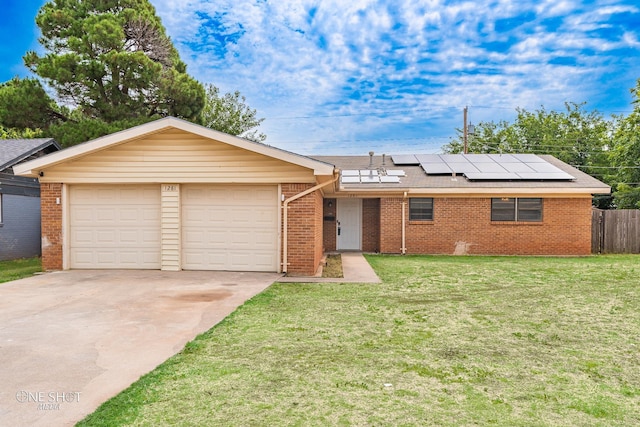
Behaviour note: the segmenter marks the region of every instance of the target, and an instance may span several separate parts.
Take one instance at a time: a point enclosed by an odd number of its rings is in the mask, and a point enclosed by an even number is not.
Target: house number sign
[[[164,187],[163,191],[168,192],[173,192],[177,191],[177,185],[164,185]]]

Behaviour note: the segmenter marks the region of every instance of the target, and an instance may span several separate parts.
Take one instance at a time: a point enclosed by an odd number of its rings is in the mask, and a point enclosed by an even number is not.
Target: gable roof
[[[462,195],[477,194],[567,194],[608,194],[612,191],[608,185],[573,167],[549,155],[539,155],[538,157],[571,176],[573,180],[558,180],[554,179],[540,180],[471,180],[462,174],[428,175],[420,165],[396,165],[391,159],[398,156],[385,156],[384,165],[382,156],[377,155],[372,158],[368,156],[313,156],[313,158],[333,164],[342,171],[372,170],[403,171],[404,175],[399,178],[399,182],[383,183],[368,182],[364,183],[349,183],[341,182],[340,191],[364,194],[387,193],[401,194],[405,192],[416,195],[423,194],[458,194]]]
[[[324,162],[267,145],[231,135],[180,119],[173,117],[167,117],[82,143],[35,160],[29,161],[15,167],[14,171],[18,175],[37,177],[40,170],[94,153],[172,128],[187,132],[266,156],[277,159],[313,170],[315,175],[333,175],[333,165]]]
[[[52,138],[36,138],[32,139],[12,139],[0,140],[0,172],[19,163],[40,151],[51,147],[55,148],[55,151],[62,149],[57,142]]]

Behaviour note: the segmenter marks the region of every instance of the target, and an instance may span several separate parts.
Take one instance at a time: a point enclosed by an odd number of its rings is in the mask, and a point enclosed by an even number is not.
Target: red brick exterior
[[[320,192],[316,191],[288,204],[288,265],[287,272],[293,275],[314,275],[319,266],[323,255],[323,201]],[[313,184],[282,184],[282,192],[286,199],[313,187]]]
[[[62,223],[62,184],[58,183],[43,183],[40,188],[41,200],[41,212],[42,218],[41,222],[42,244],[42,266],[44,270],[61,270],[63,267],[63,251],[62,244],[63,240]]]
[[[406,254],[468,254],[523,255],[587,255],[591,253],[591,200],[587,198],[548,198],[543,200],[543,222],[491,222],[491,198],[434,198],[434,221],[409,221],[409,202],[400,198],[363,199],[363,251],[372,252],[378,250],[383,253],[402,253],[402,204],[405,203]],[[330,250],[335,249],[335,233],[325,232],[325,246]],[[328,210],[325,202],[325,215]]]
[[[362,250],[365,252],[379,252],[380,248],[380,199],[363,199],[362,224]]]
[[[382,198],[380,201],[380,252],[385,253],[401,253],[402,247],[402,208],[403,198]],[[408,202],[407,204],[407,212],[408,210]]]
[[[408,254],[485,254],[508,255],[587,255],[591,253],[591,200],[587,198],[548,198],[543,200],[543,222],[491,222],[491,198],[434,198],[434,221],[409,221],[408,202],[406,208],[406,249]],[[393,228],[388,225],[380,225],[385,229],[381,234],[381,244],[385,252],[399,253],[398,246],[399,231],[398,226],[400,214],[397,221],[393,221]],[[397,214],[401,209],[402,199],[383,199],[384,210],[381,214],[382,218]]]

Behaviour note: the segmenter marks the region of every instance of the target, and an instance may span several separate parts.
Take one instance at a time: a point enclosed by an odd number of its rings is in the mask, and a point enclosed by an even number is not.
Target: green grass
[[[276,284],[238,309],[224,321],[187,345],[183,351],[106,403],[79,425],[87,426],[154,425],[206,426],[323,425],[552,426],[640,426],[640,256],[603,256],[582,258],[367,256],[383,284]]]
[[[8,261],[0,261],[0,283],[15,280],[33,275],[34,273],[42,271],[41,262],[40,258],[36,257],[36,258],[23,259]]]

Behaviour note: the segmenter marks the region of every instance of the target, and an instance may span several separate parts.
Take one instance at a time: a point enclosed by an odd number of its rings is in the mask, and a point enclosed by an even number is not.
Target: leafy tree
[[[41,130],[37,129],[36,130],[27,128],[28,129],[24,129],[6,128],[0,125],[0,140],[7,139],[24,139],[39,138],[44,137]]]
[[[40,41],[47,52],[43,55],[28,51],[24,58],[25,63],[39,78],[15,79],[0,85],[0,126],[5,135],[13,135],[31,129],[53,137],[65,147],[169,115],[195,121],[218,130],[262,142],[266,137],[255,129],[264,119],[256,119],[256,112],[245,105],[245,99],[238,91],[222,96],[214,85],[207,85],[207,93],[201,84],[186,73],[186,69],[149,0],[50,0],[40,10],[35,20],[42,33]],[[52,88],[61,107],[51,98],[42,86],[42,82]]]
[[[501,121],[497,123],[491,122],[482,122],[475,126],[474,134],[468,136],[468,153],[522,153],[549,154],[595,177],[611,184],[612,177],[608,174],[610,137],[612,125],[611,121],[607,120],[597,111],[584,111],[585,103],[565,103],[565,111],[548,111],[544,108],[531,112],[517,107],[517,116],[514,122]],[[458,129],[458,137],[442,148],[449,153],[463,153],[463,133]],[[610,207],[611,197],[593,199],[596,205],[603,208]]]
[[[47,94],[38,80],[30,78],[22,79],[17,77],[0,85],[0,124],[10,128],[26,129],[24,128],[41,129],[46,128],[52,123],[58,121],[67,121],[66,117],[58,106]]]
[[[46,130],[46,135],[55,139],[61,146],[66,147],[90,140],[148,122],[159,118],[157,115],[150,117],[141,117],[110,122],[105,121],[97,118],[81,118],[77,120],[52,125]]]
[[[621,209],[640,209],[640,79],[636,82],[636,87],[631,89],[634,99],[632,103],[635,109],[626,117],[620,117],[616,122],[611,153],[611,162],[616,172],[615,177],[617,181],[615,188],[614,198],[616,206]]]
[[[40,40],[47,52],[43,57],[32,51],[27,53],[24,58],[26,65],[54,89],[62,102],[76,107],[88,118],[97,118],[109,123],[138,117],[165,116],[170,115],[192,120],[197,117],[204,104],[204,90],[201,84],[186,73],[186,66],[180,59],[152,5],[148,0],[54,0],[44,4],[35,20],[42,33]]]
[[[233,135],[239,136],[257,142],[261,142],[266,139],[266,135],[258,132],[255,128],[259,126],[264,119],[256,117],[256,110],[249,108],[245,103],[247,99],[238,92],[228,93],[221,97],[218,88],[212,84],[206,84],[206,98],[205,105],[201,113],[200,122],[204,126]]]
[[[588,112],[584,110],[585,104],[565,103],[565,111],[547,111],[544,107],[533,112],[518,108],[515,123],[503,121],[498,123],[490,122],[482,122],[475,126],[474,134],[468,137],[468,151],[472,153],[525,153],[550,154],[567,163],[588,171],[590,166],[599,166],[607,163],[607,148],[611,124],[597,111]],[[458,138],[444,147],[445,152],[458,153],[463,151],[462,132],[458,130]],[[602,173],[593,169],[593,174]]]

